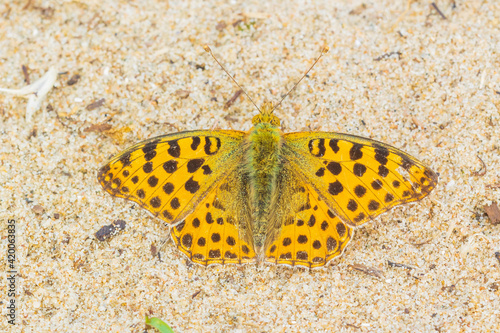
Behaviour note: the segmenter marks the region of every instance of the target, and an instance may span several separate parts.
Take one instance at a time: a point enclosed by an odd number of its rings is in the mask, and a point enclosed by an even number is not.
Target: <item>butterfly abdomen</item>
[[[260,123],[250,130],[250,134],[248,138],[250,145],[250,149],[248,150],[247,161],[250,186],[250,197],[253,214],[253,233],[254,243],[257,248],[261,247],[264,241],[269,214],[269,209],[273,193],[275,192],[277,177],[282,167],[280,154],[282,143],[282,137],[278,127],[268,123]]]

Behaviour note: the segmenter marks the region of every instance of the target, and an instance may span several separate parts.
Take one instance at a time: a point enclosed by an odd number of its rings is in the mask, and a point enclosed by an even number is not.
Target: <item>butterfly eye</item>
[[[255,115],[252,119],[252,124],[255,125],[262,122],[261,115],[259,114],[257,115]]]

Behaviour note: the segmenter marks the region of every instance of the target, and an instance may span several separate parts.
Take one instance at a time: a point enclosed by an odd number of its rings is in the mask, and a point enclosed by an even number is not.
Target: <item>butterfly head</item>
[[[265,101],[262,106],[258,115],[254,116],[252,120],[252,124],[264,123],[268,123],[274,126],[279,126],[280,122],[279,118],[274,115],[273,114],[274,108],[272,102]]]

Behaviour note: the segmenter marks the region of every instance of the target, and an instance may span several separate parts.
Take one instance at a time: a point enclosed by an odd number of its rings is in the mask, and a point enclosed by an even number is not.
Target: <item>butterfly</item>
[[[438,175],[424,164],[401,150],[377,141],[357,136],[331,132],[308,132],[282,133],[279,120],[273,113],[275,108],[272,103],[266,101],[252,120],[253,126],[249,131],[223,130],[204,130],[186,131],[159,136],[139,143],[118,154],[99,170],[98,179],[103,188],[112,195],[136,202],[170,227],[170,233],[179,250],[195,263],[206,266],[214,264],[239,264],[263,262],[293,266],[320,267],[342,254],[352,237],[355,229],[397,205],[419,200],[428,195],[437,184]]]

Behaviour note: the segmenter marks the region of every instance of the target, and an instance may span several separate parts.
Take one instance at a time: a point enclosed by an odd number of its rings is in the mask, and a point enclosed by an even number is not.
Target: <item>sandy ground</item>
[[[484,206],[500,200],[500,7],[499,1],[436,1],[442,15],[427,1],[268,1],[73,1],[9,0],[0,2],[0,88],[20,88],[40,78],[52,65],[59,72],[55,85],[29,122],[25,119],[27,100],[7,94],[0,94],[0,175],[1,267],[7,267],[8,220],[16,220],[16,327],[6,323],[9,284],[3,275],[0,283],[1,331],[46,332],[144,332],[144,315],[161,317],[177,332],[432,332],[500,332],[500,260],[494,253],[500,251],[500,225],[493,225],[484,212]],[[200,267],[188,263],[169,238],[167,230],[136,204],[106,194],[96,180],[97,169],[111,156],[139,140],[166,133],[200,128],[249,129],[256,108],[242,95],[227,109],[223,106],[238,90],[203,49],[206,42],[258,104],[265,99],[276,101],[293,85],[326,44],[331,50],[277,112],[285,131],[316,130],[345,132],[384,141],[422,159],[441,175],[439,184],[430,196],[415,204],[396,208],[357,231],[345,254],[326,269],[313,271],[263,265]],[[103,243],[95,238],[96,231],[118,219],[126,221],[126,228]],[[356,267],[371,268],[377,275],[359,271]]]

